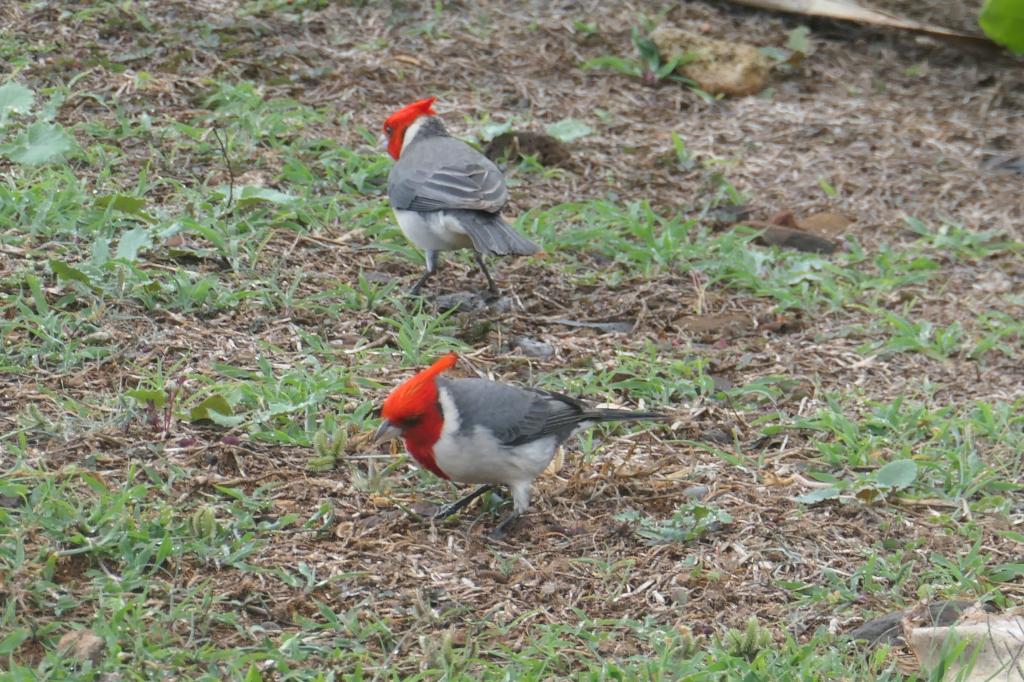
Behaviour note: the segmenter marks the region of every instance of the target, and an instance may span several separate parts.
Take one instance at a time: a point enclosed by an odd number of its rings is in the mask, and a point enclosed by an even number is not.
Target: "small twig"
[[[822,489],[831,487],[835,484],[819,481],[811,480],[806,478],[799,474],[793,474],[792,479],[797,484],[814,489]]]
[[[212,132],[219,145],[225,164],[228,173],[229,181],[229,192],[227,204],[229,208],[233,201],[233,193],[235,182],[235,178],[233,169],[231,165],[226,146],[226,141],[222,139],[217,128],[213,128]]]
[[[357,347],[341,351],[346,354],[354,354],[373,348],[385,345],[392,339],[392,335],[384,333],[376,339],[372,341]]]
[[[356,231],[343,232],[341,239],[334,239],[313,235],[291,233],[290,236],[294,236],[299,241],[338,246],[348,246],[347,242],[356,234]],[[285,230],[277,230],[283,232],[289,232]]]
[[[29,252],[29,251],[15,247],[12,247],[4,245],[0,245],[0,253],[16,257],[25,257]]]

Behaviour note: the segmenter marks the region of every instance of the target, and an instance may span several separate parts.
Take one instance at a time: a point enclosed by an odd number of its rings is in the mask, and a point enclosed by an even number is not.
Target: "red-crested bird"
[[[388,152],[396,161],[388,176],[388,196],[400,228],[412,243],[425,252],[426,271],[409,292],[415,294],[438,269],[440,252],[464,248],[472,248],[476,261],[487,280],[489,292],[497,295],[498,289],[484,262],[484,255],[530,255],[540,251],[538,246],[512,229],[499,214],[508,201],[508,192],[502,173],[491,161],[468,144],[451,136],[432,107],[436,97],[429,97],[408,105],[387,118],[382,129],[388,140]]]
[[[515,508],[494,529],[491,536],[500,537],[508,525],[529,508],[532,483],[546,468],[559,446],[579,429],[604,421],[663,419],[667,417],[659,413],[589,408],[576,399],[559,393],[533,388],[525,388],[478,378],[445,379],[441,373],[457,364],[457,354],[450,353],[392,390],[381,407],[382,422],[375,434],[375,442],[402,437],[406,449],[422,467],[449,481],[485,484],[457,501],[442,507],[434,518],[444,518],[462,509],[474,499],[500,484],[508,486]]]

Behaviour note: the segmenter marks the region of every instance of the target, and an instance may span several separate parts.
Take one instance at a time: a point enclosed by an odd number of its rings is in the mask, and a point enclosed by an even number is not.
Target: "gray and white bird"
[[[388,176],[388,196],[400,228],[410,241],[425,252],[426,271],[411,290],[414,295],[437,270],[440,252],[464,248],[473,248],[476,261],[486,278],[490,292],[497,295],[498,289],[484,262],[484,255],[530,255],[541,251],[538,246],[512,229],[499,214],[508,201],[508,192],[502,173],[490,160],[466,143],[451,136],[432,107],[435,96],[412,103],[386,118],[383,129],[388,141],[388,152],[396,161]]]
[[[588,408],[574,398],[554,392],[522,387],[476,378],[448,379],[439,375],[457,363],[457,354],[450,353],[393,389],[383,404],[381,414],[383,420],[375,434],[375,442],[402,437],[406,449],[420,465],[442,478],[458,482],[485,484],[466,496],[441,508],[434,518],[444,518],[462,509],[474,499],[498,485],[508,486],[513,500],[513,511],[504,518],[491,533],[492,537],[501,537],[508,525],[529,509],[532,483],[547,467],[559,446],[580,429],[605,421],[666,419],[665,414]]]

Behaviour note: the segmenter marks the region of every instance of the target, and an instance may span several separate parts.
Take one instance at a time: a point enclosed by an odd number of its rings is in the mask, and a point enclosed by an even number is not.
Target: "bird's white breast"
[[[441,386],[439,390],[439,399],[444,417],[443,427],[438,441],[433,448],[437,465],[454,481],[470,483],[501,483],[511,486],[528,484],[543,472],[553,457],[557,445],[554,435],[516,446],[501,445],[488,430],[478,427],[464,430],[455,404],[447,390]]]
[[[472,241],[459,221],[442,211],[431,211],[425,212],[395,209],[394,211],[398,224],[408,239],[419,248],[426,251],[445,251],[472,247]]]

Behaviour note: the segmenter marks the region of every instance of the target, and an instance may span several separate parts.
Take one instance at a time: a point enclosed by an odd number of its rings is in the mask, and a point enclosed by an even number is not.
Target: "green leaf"
[[[581,121],[572,118],[568,118],[547,126],[546,132],[553,137],[563,142],[571,142],[588,135],[593,132],[593,128]]]
[[[608,68],[627,75],[636,76],[642,75],[642,69],[636,61],[627,59],[613,55],[603,55],[582,63],[580,68],[585,70],[601,68]]]
[[[195,232],[209,241],[219,250],[224,251],[228,248],[228,244],[223,234],[213,228],[191,220],[183,221],[183,226]]]
[[[655,72],[655,76],[658,81],[662,80],[675,71],[680,65],[689,63],[696,58],[696,54],[688,52],[682,55],[678,55],[669,59],[666,63],[662,64]]]
[[[1013,531],[1008,530],[1004,531],[996,531],[996,534],[1014,541],[1018,543],[1024,544],[1024,533]]]
[[[214,484],[214,488],[223,494],[239,501],[246,501],[246,496],[244,491],[234,488]]]
[[[269,188],[254,186],[246,186],[234,189],[238,207],[244,207],[262,203],[268,203],[280,205],[286,205],[298,201],[298,198],[292,195]]]
[[[83,472],[80,476],[81,480],[87,484],[94,492],[102,494],[109,493],[110,491],[106,484],[100,481],[96,476]]]
[[[1020,0],[987,0],[979,16],[979,24],[989,38],[1016,54],[1024,54],[1024,2]]]
[[[257,667],[253,664],[251,664],[244,678],[244,682],[263,682],[262,676]]]
[[[19,648],[22,643],[30,637],[31,631],[27,628],[17,628],[6,635],[0,642],[0,656],[10,656]]]
[[[825,488],[820,488],[814,489],[807,493],[793,498],[796,501],[805,504],[812,504],[839,497],[840,491],[837,487],[830,486]]]
[[[994,566],[989,570],[989,578],[994,582],[1011,582],[1020,579],[1024,574],[1024,563],[1007,563]]]
[[[95,201],[95,206],[102,209],[112,208],[121,212],[136,216],[148,223],[154,222],[154,218],[144,210],[146,203],[145,199],[141,198],[118,194],[97,197]]]
[[[173,552],[174,546],[171,540],[171,535],[165,535],[158,550],[155,561],[156,566],[160,566]]]
[[[818,177],[818,185],[827,196],[831,198],[835,198],[838,193],[836,189],[823,177]]]
[[[647,64],[657,64],[660,60],[660,55],[657,46],[651,38],[642,34],[635,26],[632,31],[632,41],[640,56]]]
[[[10,113],[15,113],[26,114],[30,112],[33,102],[34,96],[32,91],[24,86],[13,82],[9,82],[0,87],[0,128],[5,124]]]
[[[35,304],[36,312],[40,315],[47,315],[50,309],[40,279],[34,275],[26,275],[25,280]]]
[[[149,233],[145,228],[137,227],[126,232],[122,235],[117,247],[115,257],[121,259],[133,261],[138,259],[138,254],[141,249],[152,247],[152,242]]]
[[[91,287],[92,285],[91,279],[83,272],[61,261],[50,259],[49,264],[51,270],[59,279],[66,280],[77,281],[85,284]]]
[[[786,47],[794,52],[798,52],[806,55],[810,54],[810,48],[808,38],[811,30],[806,26],[802,25],[788,32],[787,42]]]
[[[26,498],[30,490],[30,489],[27,485],[19,483],[15,483],[0,481],[0,496],[19,497]]]
[[[888,463],[882,467],[877,471],[876,478],[878,485],[896,490],[902,489],[911,485],[916,478],[918,469],[917,465],[914,461],[907,459],[900,459]]]
[[[481,129],[480,136],[480,140],[490,141],[502,134],[506,133],[512,129],[512,121],[507,121],[503,123],[493,122],[494,121],[484,124]]]
[[[233,416],[233,410],[227,399],[222,394],[214,394],[209,396],[190,410],[190,420],[194,422],[204,420],[214,420],[210,413],[212,412],[217,413],[221,416]]]
[[[39,164],[60,156],[72,148],[72,140],[60,125],[56,124],[36,122],[29,126],[24,133],[18,136],[13,144],[5,146],[3,151],[8,158],[17,163],[29,165]]]
[[[167,396],[165,391],[158,389],[134,389],[127,391],[127,395],[139,403],[144,406],[151,403],[155,407],[159,409],[165,405]]]
[[[93,265],[99,267],[104,265],[109,259],[110,247],[109,240],[103,236],[97,236],[91,248],[91,259]]]
[[[218,426],[229,428],[237,426],[241,424],[245,421],[245,415],[225,415],[215,410],[210,410],[208,414],[211,421]]]

